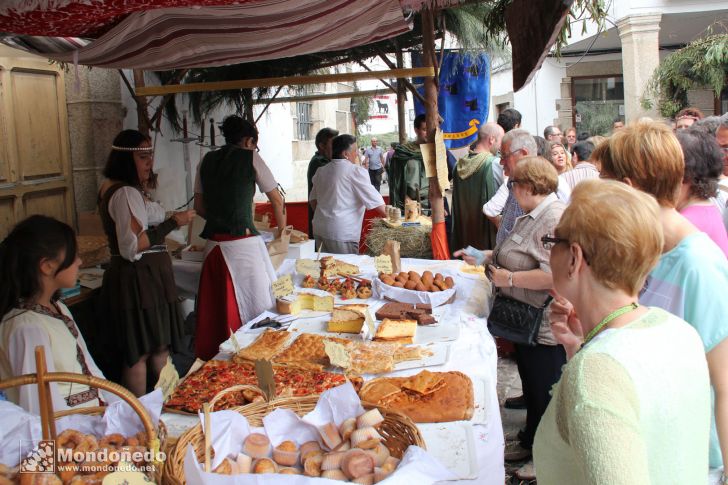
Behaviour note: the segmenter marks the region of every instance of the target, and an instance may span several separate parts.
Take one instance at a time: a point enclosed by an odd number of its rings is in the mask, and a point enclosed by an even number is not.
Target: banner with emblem
[[[445,55],[440,69],[438,103],[440,116],[444,119],[441,128],[444,134],[445,143],[448,149],[455,149],[469,146],[476,140],[479,126],[486,122],[489,110],[490,78],[490,60],[486,53],[474,54],[465,54],[455,51],[448,51]],[[413,67],[421,66],[421,53],[412,53],[412,59]],[[424,105],[415,98],[415,114],[421,114],[425,112]],[[423,83],[422,78],[414,79],[415,84],[419,85]],[[423,94],[425,88],[421,87],[417,89]]]

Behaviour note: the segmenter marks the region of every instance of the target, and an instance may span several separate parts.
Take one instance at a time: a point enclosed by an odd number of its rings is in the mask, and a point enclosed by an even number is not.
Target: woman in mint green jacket
[[[535,471],[539,485],[602,484],[705,484],[708,479],[708,453],[710,418],[710,392],[708,370],[701,340],[695,329],[681,319],[663,310],[638,305],[638,296],[648,274],[660,257],[664,243],[657,202],[651,197],[617,181],[589,180],[578,185],[572,194],[571,201],[553,235],[544,238],[544,244],[552,248],[550,258],[557,298],[564,297],[574,305],[567,321],[551,321],[555,336],[564,344],[570,357],[536,434],[534,446]]]

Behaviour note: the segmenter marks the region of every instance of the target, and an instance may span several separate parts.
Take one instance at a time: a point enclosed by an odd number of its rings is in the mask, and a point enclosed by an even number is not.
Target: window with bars
[[[312,140],[312,127],[313,123],[311,113],[312,115],[312,109],[313,103],[309,102],[297,102],[297,130],[298,140]]]

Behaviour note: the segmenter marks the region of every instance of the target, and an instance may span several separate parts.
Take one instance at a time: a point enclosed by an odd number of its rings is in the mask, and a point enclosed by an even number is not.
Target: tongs
[[[297,317],[293,315],[285,315],[273,318],[267,317],[257,322],[250,327],[252,329],[266,328],[279,329],[287,329],[290,325]]]

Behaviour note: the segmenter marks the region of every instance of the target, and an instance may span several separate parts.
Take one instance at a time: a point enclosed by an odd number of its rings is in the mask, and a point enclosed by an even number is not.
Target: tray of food
[[[380,273],[373,286],[375,294],[377,297],[395,302],[415,304],[428,304],[435,307],[454,301],[456,290],[454,277],[438,273],[434,274],[430,271],[425,271],[421,274],[412,271],[395,274]]]
[[[449,354],[448,349],[431,346],[404,345],[397,343],[365,341],[318,334],[268,330],[262,334],[250,345],[242,349],[233,357],[233,361],[251,363],[259,359],[266,359],[278,364],[293,367],[320,371],[326,368],[339,368],[349,375],[374,374],[385,373],[407,368],[430,365],[438,365],[446,362]],[[332,362],[332,352],[342,359]]]
[[[221,391],[237,385],[246,385],[257,386],[258,382],[253,364],[248,362],[240,362],[212,360],[205,363],[201,368],[184,379],[165,403],[164,408],[168,411],[193,414],[198,412],[204,403],[208,402]],[[299,397],[317,394],[346,382],[347,378],[343,374],[315,370],[295,369],[283,366],[273,366],[276,391],[276,397]],[[263,396],[253,391],[245,390],[240,392],[225,394],[216,404],[216,409],[227,409],[263,400]],[[353,384],[357,387],[361,384],[360,380],[354,379]]]

